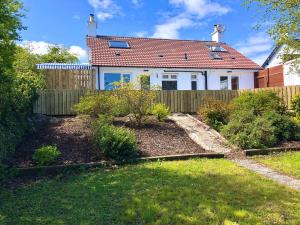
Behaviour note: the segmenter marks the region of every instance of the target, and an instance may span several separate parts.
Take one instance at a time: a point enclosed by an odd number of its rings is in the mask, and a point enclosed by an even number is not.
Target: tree
[[[58,45],[53,45],[55,46],[49,46],[49,50],[47,54],[41,56],[41,62],[44,63],[75,63],[79,62],[79,60],[77,56],[69,52],[68,49],[65,48]]]
[[[257,28],[261,28],[263,24],[270,24],[267,28],[269,34],[274,40],[277,46],[283,45],[286,47],[284,51],[284,55],[282,57],[283,62],[292,59],[285,56],[290,55],[299,56],[300,50],[300,22],[300,0],[245,0],[247,5],[257,6],[257,7],[262,14],[262,19]],[[298,56],[298,60],[295,60],[293,64],[299,68],[300,66],[300,60]],[[263,12],[260,11],[263,10]]]

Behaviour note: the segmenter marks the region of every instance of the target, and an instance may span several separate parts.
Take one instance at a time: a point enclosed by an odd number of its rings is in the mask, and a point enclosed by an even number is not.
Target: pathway
[[[176,122],[176,124],[184,129],[192,140],[193,140],[203,148],[207,151],[212,151],[218,153],[225,153],[228,159],[237,164],[243,167],[259,174],[272,180],[284,185],[288,186],[293,189],[300,190],[300,179],[296,179],[279,173],[267,167],[246,158],[245,155],[241,155],[240,152],[235,153],[221,136],[215,131],[205,124],[189,115],[183,114],[174,114],[168,118]]]

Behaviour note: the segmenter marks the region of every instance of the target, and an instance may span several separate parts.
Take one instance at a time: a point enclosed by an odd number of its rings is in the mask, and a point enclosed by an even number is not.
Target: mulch
[[[78,117],[69,117],[65,118],[51,118],[48,123],[33,131],[24,138],[24,140],[16,150],[14,155],[8,160],[9,164],[24,168],[34,166],[34,162],[32,160],[32,155],[35,150],[45,145],[54,145],[58,147],[62,154],[61,155],[54,165],[65,165],[69,164],[94,162],[108,160],[95,145],[93,141],[93,134],[90,121],[86,119]],[[128,127],[134,130],[137,138],[139,152],[140,156],[156,156],[180,154],[200,153],[205,152],[202,148],[191,140],[182,128],[178,127],[173,121],[168,120],[164,123],[153,120],[141,127],[137,127],[121,118],[115,122],[115,125]]]

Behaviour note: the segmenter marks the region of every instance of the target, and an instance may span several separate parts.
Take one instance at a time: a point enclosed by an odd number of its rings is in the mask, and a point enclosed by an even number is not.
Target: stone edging
[[[75,164],[60,165],[48,166],[37,167],[23,168],[17,168],[18,175],[21,176],[27,176],[41,174],[49,174],[56,173],[69,170],[86,169],[93,168],[97,168],[114,167],[112,166],[119,164],[113,161],[102,161],[100,162],[83,163]],[[174,155],[162,156],[146,157],[138,158],[133,161],[133,163],[138,162],[156,161],[160,160],[165,161],[180,160],[184,160],[196,158],[207,158],[211,159],[216,158],[224,158],[224,154],[216,153],[198,153],[196,154],[188,154]]]
[[[245,155],[247,156],[264,155],[268,155],[273,153],[277,153],[291,151],[300,151],[300,148],[298,147],[277,147],[273,148],[259,149],[250,149],[244,150]]]

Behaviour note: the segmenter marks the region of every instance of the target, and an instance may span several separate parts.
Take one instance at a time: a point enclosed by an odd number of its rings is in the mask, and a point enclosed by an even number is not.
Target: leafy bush
[[[213,127],[214,129],[219,130],[223,125],[227,124],[229,115],[228,105],[222,101],[211,98],[207,98],[205,99],[206,105],[200,108],[199,109],[197,113],[200,115],[204,122]]]
[[[111,93],[109,92],[102,92],[98,94],[95,94],[92,93],[82,97],[81,98],[79,103],[73,106],[73,109],[76,113],[81,114],[89,115],[93,117],[97,117],[100,115],[118,115],[123,114],[125,113],[121,111],[122,108],[118,106],[121,105],[119,98]]]
[[[300,128],[299,126],[288,113],[281,99],[277,97],[275,93],[267,91],[266,92],[250,93],[245,93],[234,100],[230,104],[231,113],[229,119],[229,123],[222,128],[221,132],[231,143],[243,148],[260,148],[271,147],[282,141],[299,140],[300,136]]]
[[[170,111],[168,107],[164,104],[159,103],[154,105],[152,110],[152,114],[155,115],[160,122],[164,121],[167,117],[168,116],[170,115]]]
[[[112,126],[111,121],[104,117],[100,117],[94,124],[95,132],[95,140],[96,144],[103,153],[110,158],[120,162],[124,161],[128,161],[133,158],[137,155],[137,143],[136,138],[134,132],[129,129],[120,127]]]
[[[243,111],[238,114],[233,118],[232,118],[228,124],[224,126],[221,130],[222,135],[229,140],[229,142],[233,144],[242,148],[263,148],[275,145],[277,141],[275,134],[275,129],[272,125],[271,121],[267,120],[266,118],[254,116],[252,112],[248,111]]]
[[[291,104],[292,108],[293,109],[295,113],[298,118],[300,117],[300,94],[297,94],[293,99]]]
[[[32,158],[35,162],[37,164],[40,166],[45,166],[49,165],[55,161],[61,154],[61,153],[56,146],[52,146],[50,145],[48,146],[44,146],[36,150],[33,155]]]

